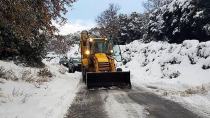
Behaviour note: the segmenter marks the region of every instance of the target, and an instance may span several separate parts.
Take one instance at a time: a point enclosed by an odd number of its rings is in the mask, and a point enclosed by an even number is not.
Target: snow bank
[[[67,53],[67,56],[68,58],[73,57],[81,57],[79,50],[80,52],[80,48],[78,44],[74,44],[71,48]]]
[[[127,45],[121,46],[123,56],[126,63],[122,68],[126,69],[130,69],[131,73],[131,81],[133,86],[143,86],[149,90],[150,90],[164,96],[169,99],[179,102],[189,109],[196,113],[201,114],[206,117],[210,117],[210,110],[209,112],[210,104],[210,68],[210,41],[200,43],[196,40],[187,40],[180,44],[170,44],[163,42],[153,42],[146,44],[144,44],[138,41],[135,41]]]
[[[123,67],[131,69],[132,81],[134,84],[145,85],[152,84],[156,86],[156,87],[179,90],[184,90],[187,88],[195,86],[201,86],[199,85],[210,83],[210,78],[209,80],[210,72],[210,47],[209,42],[204,42],[200,43],[196,40],[192,40],[188,41],[184,41],[183,44],[170,44],[163,42],[153,42],[146,44],[140,43],[142,42],[135,41],[128,45],[121,46],[123,56],[128,63]]]
[[[78,88],[77,87],[81,75],[80,73],[70,74],[69,73],[61,74],[59,71],[60,68],[65,69],[65,68],[57,64],[51,65],[51,63],[44,61],[46,64],[46,68],[48,68],[53,75],[49,81],[45,82],[39,83],[35,81],[31,82],[27,82],[20,79],[16,81],[1,79],[0,77],[0,114],[1,118],[57,118],[63,118],[66,113],[70,105],[74,98]],[[0,61],[0,66],[4,67],[5,69],[12,70],[17,77],[21,77],[23,71],[30,70],[33,76],[37,76],[37,72],[40,70],[36,68],[31,68],[18,66],[11,62],[6,62]]]

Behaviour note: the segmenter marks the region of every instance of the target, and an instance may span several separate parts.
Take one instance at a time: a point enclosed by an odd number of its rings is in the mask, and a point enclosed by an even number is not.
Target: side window
[[[122,61],[121,52],[119,45],[114,45],[113,48],[113,57],[114,57],[116,61],[121,62]]]
[[[113,56],[116,61],[121,62],[122,61],[121,52],[119,45],[115,44],[113,39],[111,36],[108,41],[109,41],[109,50],[113,50],[112,56]]]

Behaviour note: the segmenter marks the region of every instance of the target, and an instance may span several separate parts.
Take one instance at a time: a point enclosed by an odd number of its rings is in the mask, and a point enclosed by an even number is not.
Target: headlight
[[[106,41],[109,39],[105,38]]]
[[[89,38],[89,41],[92,42],[93,42],[93,38]]]
[[[113,50],[110,50],[110,53],[113,53]]]
[[[87,49],[85,52],[86,55],[89,55],[90,53],[89,49],[88,51]]]

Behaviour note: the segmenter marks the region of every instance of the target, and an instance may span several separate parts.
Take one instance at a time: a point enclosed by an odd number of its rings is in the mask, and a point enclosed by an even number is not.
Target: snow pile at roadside
[[[78,44],[75,44],[73,45],[72,46],[68,52],[67,53],[67,57],[70,58],[72,57],[77,58],[81,57],[79,50],[80,52],[80,48]]]
[[[60,118],[64,116],[74,98],[78,88],[77,89],[78,82],[79,84],[80,73],[70,74],[65,72],[65,68],[59,65],[52,65],[48,62],[45,61],[46,67],[52,75],[48,77],[44,76],[39,76],[40,69],[36,68],[23,67],[15,65],[13,62],[8,62],[0,61],[0,67],[4,68],[4,72],[10,72],[18,79],[14,80],[8,79],[6,80],[4,75],[0,80],[0,114],[1,118],[16,118],[14,117],[21,118]],[[23,79],[24,72],[30,72],[30,77],[25,77],[33,79],[36,77],[44,81],[26,81]],[[29,73],[25,73],[26,76]]]
[[[176,101],[180,102],[190,109],[195,108],[197,109],[197,111],[193,109],[193,111],[204,114],[205,115],[210,116],[210,63],[210,41],[200,43],[196,40],[187,40],[180,44],[169,44],[165,42],[153,42],[146,44],[144,44],[138,41],[135,41],[130,44],[121,47],[122,51],[122,55],[127,63],[122,67],[131,71],[131,81],[134,86],[144,86],[157,93],[165,96]]]
[[[169,88],[179,90],[183,90],[187,88],[197,86],[204,85],[210,83],[210,78],[209,80],[210,72],[210,42],[204,42],[200,43],[196,40],[187,41],[180,44],[170,44],[162,42],[153,42],[146,44],[141,43],[137,41],[135,41],[130,44],[125,46],[121,46],[123,56],[128,63],[124,66],[131,70],[132,80],[135,84],[145,84],[154,85],[161,88]]]

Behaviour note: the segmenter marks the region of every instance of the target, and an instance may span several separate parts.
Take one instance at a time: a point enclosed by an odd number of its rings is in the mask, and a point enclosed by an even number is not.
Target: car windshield
[[[75,63],[79,63],[80,62],[80,58],[74,58],[71,60]]]

